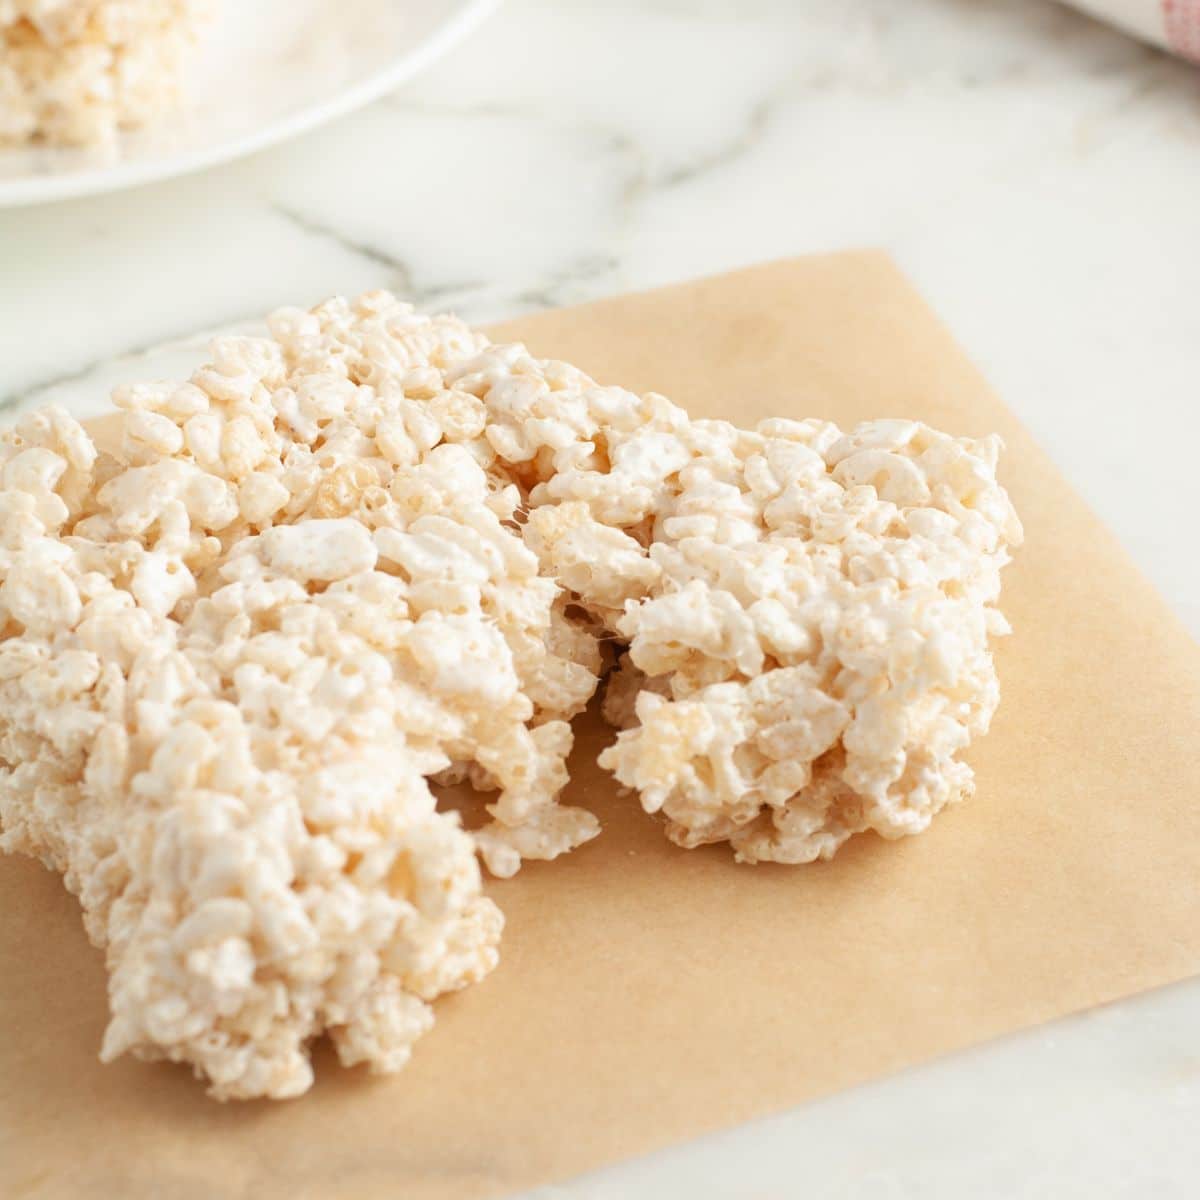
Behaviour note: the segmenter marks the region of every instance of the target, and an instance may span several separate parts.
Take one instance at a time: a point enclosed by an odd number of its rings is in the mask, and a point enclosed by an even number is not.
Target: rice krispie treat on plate
[[[37,139],[50,143],[87,145],[111,143],[120,130],[145,125],[176,104],[181,67],[210,8],[210,0],[0,0],[0,142],[17,143]]]

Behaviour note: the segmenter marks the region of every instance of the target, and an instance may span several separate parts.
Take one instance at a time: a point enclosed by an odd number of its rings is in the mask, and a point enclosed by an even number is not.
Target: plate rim
[[[95,195],[101,195],[188,175],[206,168],[232,162],[291,139],[363,107],[385,95],[441,57],[485,21],[500,4],[502,0],[462,0],[456,12],[417,45],[384,68],[323,103],[313,104],[246,134],[213,145],[152,160],[85,169],[61,175],[27,176],[0,183],[0,209],[53,203]]]

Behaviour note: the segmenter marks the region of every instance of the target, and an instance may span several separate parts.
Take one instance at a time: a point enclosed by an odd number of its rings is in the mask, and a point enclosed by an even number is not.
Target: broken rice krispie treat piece
[[[22,142],[37,138],[53,143],[74,144],[112,143],[119,130],[146,124],[176,103],[181,67],[211,7],[210,0],[0,0],[0,142]]]
[[[417,318],[384,297],[275,315],[277,339],[220,339],[190,382],[121,388],[117,453],[99,455],[81,426],[54,409],[26,417],[0,439],[0,819],[3,848],[41,857],[81,899],[88,933],[108,954],[112,1018],[103,1051],[191,1062],[219,1098],[296,1095],[310,1085],[307,1042],[328,1031],[343,1061],[395,1071],[431,1022],[430,999],[480,978],[494,966],[502,918],[481,892],[475,840],[437,807],[425,779],[456,762],[473,763],[499,792],[477,844],[498,873],[512,873],[522,856],[553,857],[598,832],[592,814],[556,806],[571,740],[568,719],[585,706],[596,685],[599,654],[585,627],[573,625],[514,520],[519,490],[487,467],[480,401],[444,390],[429,364],[473,336],[456,323]],[[395,373],[368,385],[355,339],[378,320],[389,328],[378,349]]]
[[[1009,628],[997,608],[1001,568],[1022,537],[1019,522],[995,475],[998,439],[956,439],[909,421],[874,421],[845,434],[828,422],[772,420],[747,433],[718,422],[695,422],[681,434],[667,496],[656,499],[648,557],[659,575],[643,597],[628,600],[614,630],[629,643],[628,663],[607,703],[610,718],[623,727],[631,723],[629,696],[643,676],[630,728],[599,759],[653,811],[666,815],[668,836],[685,847],[727,839],[741,861],[805,862],[832,855],[850,835],[870,828],[888,838],[921,832],[940,808],[969,794],[973,775],[958,755],[987,728],[999,697],[988,638]],[[564,495],[594,495],[603,484],[586,473],[554,482]],[[615,461],[636,450],[637,433],[609,448]]]

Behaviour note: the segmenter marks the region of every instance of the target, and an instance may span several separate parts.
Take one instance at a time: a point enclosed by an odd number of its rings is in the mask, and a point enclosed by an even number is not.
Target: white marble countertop
[[[272,306],[380,285],[479,320],[711,272],[777,256],[867,244],[887,247],[1193,630],[1200,637],[1200,477],[1190,449],[1200,435],[1200,73],[1043,0],[639,0],[511,0],[475,38],[396,96],[288,146],[200,176],[104,198],[0,214],[0,400],[9,407],[55,396],[82,410],[98,406],[106,381],[149,374],[194,347],[193,333],[254,319]],[[783,1115],[538,1194],[568,1200],[830,1197],[1192,1197],[1200,1193],[1200,981],[1028,1032]]]

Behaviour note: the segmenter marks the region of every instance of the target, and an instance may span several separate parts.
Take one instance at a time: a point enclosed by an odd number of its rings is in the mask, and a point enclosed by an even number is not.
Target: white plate
[[[186,102],[151,131],[124,136],[115,154],[99,158],[94,151],[41,147],[0,149],[0,207],[31,204],[109,191],[171,177],[236,158],[292,137],[374,100],[435,60],[482,21],[499,0],[249,0],[221,0],[216,23],[210,27],[188,69]]]

